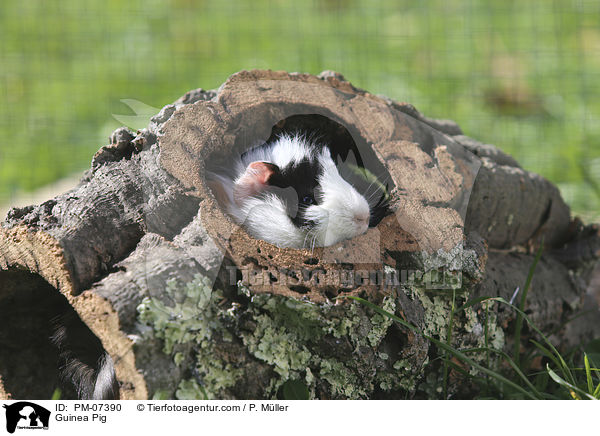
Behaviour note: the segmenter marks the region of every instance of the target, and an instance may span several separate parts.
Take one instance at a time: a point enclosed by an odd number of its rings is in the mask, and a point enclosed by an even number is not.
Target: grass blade
[[[529,380],[527,377],[510,357],[507,353],[493,348],[485,347],[480,347],[478,348],[473,348],[466,350],[461,350],[464,352],[482,351],[491,352],[498,354],[504,358],[523,382],[529,387],[535,396],[541,399],[543,396],[537,389]]]
[[[526,282],[522,290],[521,299],[519,305],[519,310],[523,313],[526,302],[527,295],[533,276],[536,267],[541,257],[543,249],[543,241],[542,241],[531,266],[529,270]],[[514,337],[515,346],[514,353],[514,360],[517,366],[519,366],[520,360],[520,356],[521,334],[523,319],[519,312],[517,313]]]
[[[466,309],[479,303],[481,303],[491,299],[493,297],[478,297],[468,301],[463,305],[457,309],[456,309],[455,313],[458,313]]]
[[[575,380],[567,364],[562,356],[554,346],[549,340],[535,325],[523,311],[511,304],[502,297],[498,297],[493,299],[494,300],[507,305],[513,308],[528,323],[529,327],[537,333],[544,341],[547,344],[550,351],[555,357],[557,360],[557,365],[573,385]]]
[[[570,383],[563,379],[559,376],[547,365],[547,370],[551,378],[556,382],[561,385],[566,387],[570,390],[571,394],[575,399],[579,399],[577,394],[581,395],[586,398],[594,400],[595,398],[576,386]]]
[[[561,363],[552,352],[552,351],[542,345],[542,344],[532,339],[530,341],[536,346],[541,353],[553,362],[556,366],[560,368],[561,367]]]
[[[584,363],[585,367],[587,384],[588,388],[588,392],[593,395],[594,390],[591,369],[587,355],[587,354],[584,353]]]
[[[447,345],[451,347],[452,333],[453,323],[454,317],[455,303],[456,293],[454,288],[452,291],[452,300],[450,316],[447,329],[446,340]],[[448,398],[447,397],[447,389],[448,367],[448,360],[449,362],[448,354],[446,354],[446,359],[444,359],[443,378],[443,391],[444,399]]]
[[[449,346],[445,343],[427,335],[424,335],[418,328],[372,303],[359,297],[351,296],[347,296],[345,297],[356,301],[370,308],[376,312],[393,320],[414,332],[422,336],[443,350],[453,355],[458,359],[470,365],[474,368],[487,375],[521,393],[525,396],[531,399],[538,399],[536,396],[526,390],[521,386],[511,381],[500,374],[494,371],[484,367],[471,359],[463,353]]]

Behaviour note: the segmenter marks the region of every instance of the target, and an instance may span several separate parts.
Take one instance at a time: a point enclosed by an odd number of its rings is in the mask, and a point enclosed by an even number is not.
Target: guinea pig
[[[349,181],[353,177],[347,166],[343,172],[336,165],[327,146],[308,140],[303,134],[281,135],[276,141],[251,149],[235,158],[228,170],[207,173],[207,180],[219,202],[237,224],[242,225],[250,235],[281,247],[300,248],[313,248],[317,246],[328,246],[365,233],[374,215],[373,210],[380,207],[384,201],[382,195],[366,196],[366,192],[360,193]]]

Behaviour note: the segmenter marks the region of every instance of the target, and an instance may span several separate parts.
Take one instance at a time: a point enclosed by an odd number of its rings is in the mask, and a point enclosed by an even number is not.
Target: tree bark
[[[0,397],[48,397],[61,385],[65,399],[78,394],[58,379],[59,354],[49,340],[55,316],[73,313],[71,327],[82,344],[92,343],[109,353],[114,361],[122,398],[280,398],[290,383],[301,383],[310,398],[377,398],[436,397],[441,367],[431,363],[439,351],[421,336],[345,297],[363,297],[417,326],[423,334],[446,340],[452,300],[458,304],[480,296],[512,298],[516,288],[522,288],[542,240],[544,249],[527,300],[528,313],[541,331],[557,330],[553,337],[558,347],[567,347],[598,336],[598,309],[563,327],[563,323],[589,303],[585,291],[600,254],[599,228],[573,220],[556,187],[540,176],[521,169],[515,160],[496,148],[465,136],[455,122],[426,118],[411,106],[355,88],[338,73],[325,72],[318,76],[270,71],[243,71],[230,77],[217,91],[194,90],[162,109],[145,130],[134,133],[122,127],[112,134],[111,144],[99,150],[78,186],[40,205],[10,210],[0,230],[0,314],[5,323],[0,333]],[[332,246],[306,250],[284,249],[252,238],[224,214],[204,178],[206,165],[226,163],[230,156],[288,131],[318,132],[342,159],[354,159],[389,185],[391,213],[364,235]],[[456,347],[477,347],[489,342],[499,349],[510,349],[515,311],[497,304],[485,311],[477,304],[454,316],[451,344]],[[462,379],[453,380],[449,392],[464,396],[475,395]]]

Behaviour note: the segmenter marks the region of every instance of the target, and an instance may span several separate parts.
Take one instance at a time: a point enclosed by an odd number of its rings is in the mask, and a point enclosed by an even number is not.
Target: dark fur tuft
[[[75,312],[57,316],[52,322],[54,333],[51,337],[51,341],[57,348],[59,353],[61,378],[64,382],[73,386],[79,399],[107,400],[114,399],[119,399],[119,388],[112,359],[105,351],[100,341],[79,318]]]

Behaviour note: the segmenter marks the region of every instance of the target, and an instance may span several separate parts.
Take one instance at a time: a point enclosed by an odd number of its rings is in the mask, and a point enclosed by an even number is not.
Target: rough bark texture
[[[517,287],[522,287],[542,239],[545,249],[528,297],[528,312],[542,332],[558,328],[586,304],[585,292],[600,254],[599,229],[573,220],[556,187],[543,178],[520,168],[515,160],[494,147],[466,137],[453,121],[427,119],[411,106],[355,88],[337,73],[325,72],[318,76],[268,71],[244,71],[231,76],[218,91],[195,90],[162,109],[147,128],[135,134],[122,127],[111,136],[111,144],[99,150],[78,186],[41,205],[11,210],[0,230],[0,318],[4,320],[0,335],[0,396],[48,398],[57,385],[57,354],[48,339],[54,316],[72,311],[82,343],[98,340],[114,360],[122,398],[273,398],[281,395],[290,382],[302,382],[311,398],[375,398],[436,397],[440,365],[426,365],[437,353],[424,338],[341,296],[363,296],[404,318],[426,334],[445,339],[453,289],[461,302],[480,296],[511,298]],[[352,158],[389,185],[392,212],[363,236],[330,247],[307,250],[283,249],[252,238],[224,214],[204,180],[206,164],[227,162],[228,157],[285,131],[317,131],[342,157]],[[452,344],[457,347],[483,346],[484,311],[475,305],[455,317]],[[571,346],[598,335],[597,307],[589,315],[560,329],[554,337],[557,346]],[[516,314],[505,307],[493,306],[488,314],[489,340],[498,350],[511,345],[505,334]],[[459,378],[449,391],[469,395]],[[66,387],[64,397],[76,395]]]

